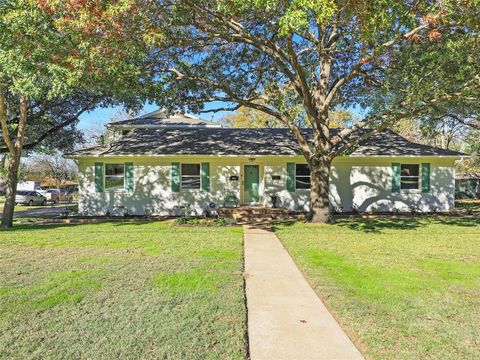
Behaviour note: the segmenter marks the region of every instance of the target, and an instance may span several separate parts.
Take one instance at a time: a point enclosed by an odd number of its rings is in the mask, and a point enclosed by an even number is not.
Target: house
[[[109,145],[80,150],[70,154],[79,164],[79,212],[86,215],[99,215],[109,213],[180,215],[186,212],[201,214],[233,203],[271,206],[271,195],[279,195],[279,205],[293,211],[307,211],[309,207],[309,193],[310,181],[309,170],[294,138],[288,129],[276,128],[248,129],[224,128],[215,123],[198,119],[189,115],[177,115],[169,117],[159,111],[139,118],[110,123],[111,130],[120,135]],[[424,211],[449,211],[454,207],[455,177],[454,163],[465,154],[414,143],[391,131],[385,131],[363,142],[348,155],[334,159],[331,171],[330,195],[331,205],[335,211]]]

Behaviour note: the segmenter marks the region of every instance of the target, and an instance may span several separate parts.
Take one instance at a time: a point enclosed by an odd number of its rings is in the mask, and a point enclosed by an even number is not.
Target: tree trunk
[[[18,125],[16,131],[16,137],[14,142],[10,135],[7,121],[7,117],[5,96],[2,88],[0,88],[0,122],[2,130],[2,136],[9,150],[11,157],[6,167],[8,174],[6,188],[6,199],[2,215],[1,228],[8,228],[13,226],[13,217],[15,205],[15,201],[19,169],[25,134],[28,105],[27,99],[24,95],[20,96],[19,103],[20,113]]]
[[[15,201],[16,193],[18,178],[18,174],[20,162],[20,156],[13,156],[8,162],[6,169],[7,169],[8,175],[6,185],[6,189],[5,200],[2,217],[1,226],[3,228],[8,228],[13,226],[13,217],[15,205]]]
[[[325,223],[330,221],[329,198],[329,181],[331,160],[327,159],[323,159],[319,161],[312,161],[309,163],[311,176],[311,188],[310,192],[311,200],[311,221],[314,223]]]

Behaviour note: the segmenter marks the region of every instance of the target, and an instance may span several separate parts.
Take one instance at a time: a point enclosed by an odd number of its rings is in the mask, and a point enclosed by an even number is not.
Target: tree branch
[[[468,121],[454,114],[449,113],[447,114],[446,114],[442,117],[448,117],[452,118],[456,121],[466,126],[468,126],[476,129],[480,129],[480,120],[475,118],[471,119],[471,121]]]
[[[345,128],[332,138],[332,145],[338,147],[334,156],[336,156],[353,146],[363,139],[368,138],[368,134],[372,134],[379,129],[383,129],[388,126],[394,121],[400,120],[423,114],[429,110],[433,106],[442,101],[454,99],[462,96],[465,90],[473,83],[479,85],[480,83],[480,73],[477,76],[463,84],[460,88],[459,91],[434,98],[427,101],[421,106],[416,109],[409,112],[403,112],[397,110],[404,108],[407,104],[406,100],[401,102],[395,106],[385,111],[381,114],[375,115],[368,117],[349,128]],[[381,124],[366,135],[361,135],[358,137],[350,137],[357,131],[365,128],[369,125],[376,122]],[[348,140],[348,144],[345,144],[346,137]],[[340,146],[343,143],[346,145]]]
[[[221,107],[212,109],[204,110],[200,111],[200,113],[215,113],[223,111],[235,111],[239,109],[242,105],[235,105],[237,106],[229,107]]]
[[[406,33],[401,35],[396,38],[381,45],[376,49],[369,56],[365,57],[358,63],[354,65],[350,72],[343,76],[335,80],[331,88],[328,93],[326,100],[327,107],[329,105],[341,87],[349,82],[358,75],[362,73],[362,67],[366,64],[377,58],[379,55],[383,54],[385,50],[399,43],[404,40],[409,38],[420,31],[428,27],[428,24],[423,24],[419,26]]]
[[[65,120],[59,124],[52,127],[44,132],[34,141],[23,145],[23,150],[30,150],[38,145],[48,137],[63,128],[71,124],[77,120],[80,115],[91,108],[93,104],[91,103],[83,108],[74,115]],[[0,153],[3,153],[9,150],[8,147],[0,147]]]
[[[0,88],[0,123],[2,130],[2,135],[6,145],[6,152],[7,150],[15,157],[16,155],[16,150],[13,142],[10,136],[8,129],[7,121],[6,106],[5,96],[3,88]]]
[[[17,129],[17,133],[15,143],[15,148],[17,152],[16,156],[17,155],[21,155],[26,128],[27,119],[28,103],[27,99],[25,95],[21,95],[19,99],[19,103],[20,111],[19,121]]]

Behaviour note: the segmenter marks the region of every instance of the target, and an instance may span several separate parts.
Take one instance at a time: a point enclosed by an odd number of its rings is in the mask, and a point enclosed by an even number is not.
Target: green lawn
[[[214,228],[200,228],[174,227],[169,223],[129,224],[124,223],[66,226],[39,226],[19,225],[12,230],[0,232],[0,358],[105,358],[239,359],[245,357],[245,313],[242,273],[242,229],[234,227]]]
[[[479,359],[480,353],[480,217],[474,218],[413,218],[394,220],[370,219],[341,220],[333,225],[295,224],[291,226],[279,226],[276,230],[278,235],[308,279],[368,359]]]

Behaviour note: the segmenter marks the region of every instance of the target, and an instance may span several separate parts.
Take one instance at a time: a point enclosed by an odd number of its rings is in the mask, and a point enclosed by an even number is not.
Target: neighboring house
[[[67,180],[61,180],[59,181],[53,178],[47,177],[48,178],[43,178],[41,182],[41,187],[47,189],[56,189],[58,185],[58,187],[71,193],[77,191],[78,187],[78,182]]]
[[[223,128],[214,123],[180,115],[170,118],[151,115],[110,124],[116,131],[129,130],[109,145],[80,150],[69,155],[79,163],[79,211],[84,214],[97,215],[114,213],[180,215],[186,210],[200,215],[207,209],[222,207],[229,199],[236,198],[240,204],[256,204],[270,206],[270,195],[279,195],[279,205],[294,211],[306,211],[309,207],[310,176],[308,167],[293,136],[288,129],[251,129]],[[331,172],[330,199],[334,211],[449,211],[454,207],[455,177],[454,163],[465,154],[413,143],[391,131],[385,131],[360,144],[351,154],[334,159]],[[311,130],[304,129],[306,134]]]

